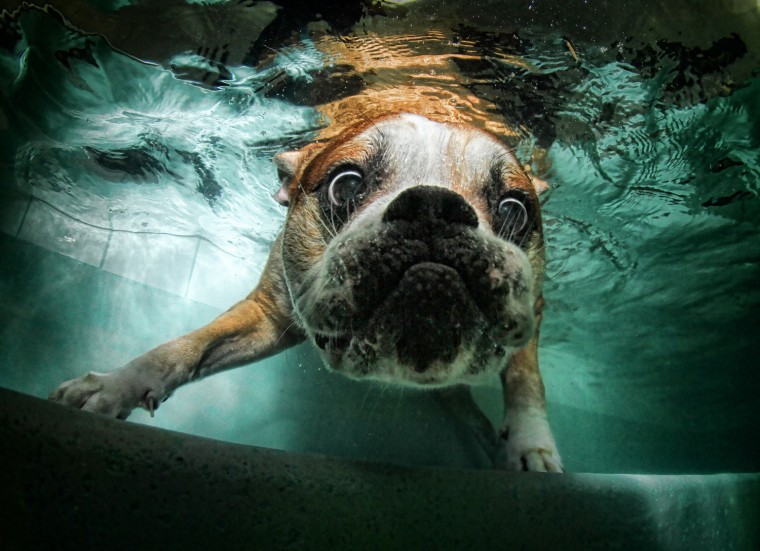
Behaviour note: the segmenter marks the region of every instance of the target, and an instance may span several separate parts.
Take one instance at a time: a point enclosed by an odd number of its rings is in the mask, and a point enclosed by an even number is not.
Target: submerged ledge
[[[0,481],[7,512],[0,517],[0,537],[6,549],[31,548],[151,549],[166,546],[170,548],[425,549],[534,548],[577,549],[760,549],[760,474],[670,475],[542,474],[395,466],[316,455],[290,453],[216,441],[94,415],[0,388]]]

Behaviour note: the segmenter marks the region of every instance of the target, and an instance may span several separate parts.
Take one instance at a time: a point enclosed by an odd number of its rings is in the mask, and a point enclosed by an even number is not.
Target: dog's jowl
[[[546,417],[544,391],[537,361],[537,344],[543,304],[541,289],[544,259],[541,218],[536,186],[511,153],[495,137],[473,127],[431,121],[420,116],[405,114],[386,117],[346,130],[325,144],[312,144],[299,151],[279,154],[275,159],[282,185],[275,198],[288,206],[287,222],[276,240],[257,288],[246,298],[205,327],[161,345],[120,368],[106,374],[92,373],[61,385],[50,398],[73,406],[124,418],[137,406],[153,410],[180,385],[231,367],[249,363],[308,339],[315,344],[328,367],[349,376],[420,387],[440,387],[477,382],[483,375],[499,373],[504,387],[505,417],[499,440],[509,469],[561,472],[562,466]]]

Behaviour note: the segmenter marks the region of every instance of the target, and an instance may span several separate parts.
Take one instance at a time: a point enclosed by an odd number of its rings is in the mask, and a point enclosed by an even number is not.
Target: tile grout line
[[[113,234],[113,230],[109,230],[108,237],[102,255],[100,263],[98,267],[100,270],[104,270],[104,266],[105,262],[110,246],[111,241]]]
[[[23,226],[26,221],[27,215],[31,207],[32,202],[34,201],[34,198],[31,194],[27,196],[28,199],[27,204],[19,224],[13,237],[15,237],[20,239],[19,235]]]
[[[183,298],[188,298],[188,295],[197,260],[200,247],[201,243],[201,237],[196,237],[197,241],[192,263],[189,275],[186,282],[185,287],[183,294],[182,293]]]

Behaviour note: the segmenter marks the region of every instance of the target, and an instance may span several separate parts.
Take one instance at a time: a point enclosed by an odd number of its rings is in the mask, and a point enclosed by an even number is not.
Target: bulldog
[[[138,406],[153,412],[177,387],[229,368],[253,362],[306,340],[313,342],[328,368],[352,377],[427,389],[471,384],[498,372],[504,390],[505,420],[496,438],[510,470],[561,472],[563,467],[546,415],[544,389],[536,357],[543,304],[541,284],[544,267],[544,251],[538,194],[546,186],[530,176],[509,150],[493,135],[469,125],[433,121],[414,114],[396,114],[353,126],[324,143],[313,143],[298,151],[279,153],[274,159],[282,186],[274,197],[288,208],[286,222],[274,243],[259,283],[250,295],[204,327],[163,344],[109,373],[94,373],[63,383],[49,396],[54,401],[124,419]]]

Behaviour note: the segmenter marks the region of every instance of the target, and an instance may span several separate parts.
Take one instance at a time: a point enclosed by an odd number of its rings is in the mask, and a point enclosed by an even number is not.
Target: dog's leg
[[[125,419],[135,407],[142,407],[152,412],[179,386],[222,370],[246,364],[273,354],[303,340],[301,330],[293,324],[292,309],[284,278],[280,250],[282,238],[278,238],[262,275],[260,283],[250,295],[207,325],[188,334],[164,343],[117,369],[107,373],[92,373],[64,383],[50,395],[50,399],[85,410],[98,412]]]
[[[500,450],[495,463],[497,467],[505,467],[511,470],[519,470],[549,472],[563,472],[563,467],[554,438],[547,420],[544,387],[538,366],[537,349],[541,317],[540,308],[543,302],[540,298],[537,302],[536,329],[532,340],[523,348],[517,351],[510,360],[508,366],[500,375],[504,393],[505,417],[500,434]]]

